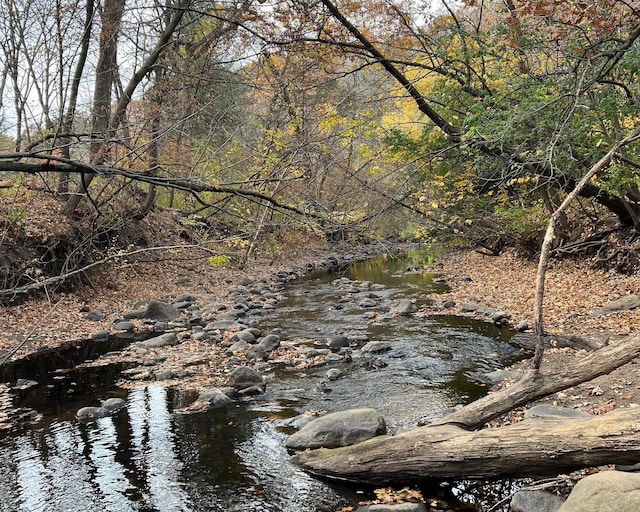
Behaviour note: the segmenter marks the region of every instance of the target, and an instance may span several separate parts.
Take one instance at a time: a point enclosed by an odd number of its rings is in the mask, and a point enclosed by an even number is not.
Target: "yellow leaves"
[[[622,127],[628,130],[632,130],[636,128],[640,122],[640,118],[636,116],[636,117],[627,116],[622,120],[621,125]]]
[[[390,504],[408,502],[423,502],[423,498],[422,493],[418,490],[407,487],[401,489],[385,488],[376,489],[374,492],[377,498],[377,503]]]

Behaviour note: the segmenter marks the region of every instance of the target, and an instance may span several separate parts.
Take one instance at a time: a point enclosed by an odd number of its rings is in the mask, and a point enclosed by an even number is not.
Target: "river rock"
[[[218,331],[237,330],[242,330],[248,328],[248,326],[231,319],[219,319],[209,323],[204,327],[205,331],[213,331],[220,330]]]
[[[92,321],[100,321],[105,319],[106,315],[102,312],[98,310],[91,310],[85,315],[85,319]]]
[[[267,351],[262,346],[258,345],[251,345],[246,349],[245,355],[248,360],[252,360],[256,359],[265,360],[267,357]]]
[[[328,414],[312,421],[306,425],[298,432],[289,437],[286,443],[287,449],[298,450],[313,449],[322,447],[333,448],[355,444],[386,433],[386,425],[383,417],[376,410],[369,408],[350,410]]]
[[[109,410],[103,407],[83,407],[76,412],[76,418],[80,421],[84,422],[88,422],[93,421],[97,419],[109,416],[110,414]]]
[[[229,347],[228,352],[234,354],[241,351],[245,351],[249,349],[252,345],[247,342],[243,340],[239,340]]]
[[[132,322],[128,321],[121,321],[123,322],[119,322],[115,323],[114,327],[116,330],[125,331],[132,331],[135,329],[135,325]]]
[[[532,407],[525,412],[524,418],[527,419],[532,418],[567,419],[588,417],[592,416],[585,412],[565,407],[556,406],[547,404],[540,404]]]
[[[416,311],[417,309],[416,305],[409,299],[398,299],[392,306],[389,311],[390,314],[396,316],[407,316]]]
[[[92,341],[97,342],[103,342],[108,340],[110,335],[110,331],[108,330],[102,330],[95,333],[91,336]]]
[[[185,302],[191,304],[195,303],[198,300],[196,296],[191,294],[185,293],[186,294],[181,294],[174,298],[174,304],[177,303],[181,303]]]
[[[257,341],[255,335],[248,329],[244,329],[233,334],[230,339],[231,342],[234,342],[242,340],[250,344],[255,344]]]
[[[366,298],[364,299],[358,303],[358,306],[362,308],[372,308],[376,307],[377,303],[374,299],[370,298]]]
[[[344,374],[341,370],[336,368],[332,368],[327,371],[326,376],[330,381],[334,381],[344,376]]]
[[[268,352],[272,351],[279,347],[281,342],[280,336],[274,334],[270,334],[259,339],[258,345],[265,349]]]
[[[528,491],[524,490],[515,493],[510,503],[511,511],[514,512],[557,512],[563,504],[566,499],[547,491],[538,490]]]
[[[253,369],[246,366],[239,366],[231,372],[228,378],[229,386],[239,391],[256,386],[260,387],[264,391],[265,382],[261,375]]]
[[[601,308],[593,312],[591,315],[595,317],[613,313],[623,311],[627,311],[636,309],[640,307],[640,296],[634,295],[629,295],[617,300],[611,302],[607,304]]]
[[[331,351],[336,352],[345,347],[349,347],[350,343],[349,339],[344,336],[338,335],[330,338],[329,343],[329,347]]]
[[[158,381],[170,380],[178,378],[179,376],[176,372],[171,370],[167,370],[159,373],[154,378]]]
[[[516,371],[500,369],[501,370],[495,370],[484,375],[484,379],[491,385],[496,385],[500,383],[506,379],[511,379],[515,381],[521,379],[524,374]]]
[[[366,353],[379,353],[388,351],[392,349],[392,347],[390,343],[382,341],[370,341],[361,348],[361,352]]]
[[[118,398],[111,398],[103,401],[102,407],[111,413],[115,412],[125,407],[126,403],[124,399]]]
[[[604,471],[586,477],[578,482],[564,504],[559,508],[559,512],[636,512],[640,510],[640,474],[615,471]]]
[[[219,408],[227,405],[232,403],[232,399],[225,393],[219,388],[215,388],[201,392],[196,401],[199,402],[205,402],[209,404],[210,408]]]
[[[177,336],[175,332],[169,332],[156,337],[151,338],[147,340],[140,342],[139,345],[148,348],[154,348],[158,347],[167,346],[177,345],[179,342]]]
[[[358,507],[355,512],[428,512],[427,506],[423,503],[419,503],[405,502],[406,503],[386,504],[380,504],[366,505]]]
[[[145,309],[135,310],[128,313],[124,316],[125,319],[142,318],[164,321],[171,321],[180,316],[180,312],[172,305],[165,302],[153,299],[147,304]]]

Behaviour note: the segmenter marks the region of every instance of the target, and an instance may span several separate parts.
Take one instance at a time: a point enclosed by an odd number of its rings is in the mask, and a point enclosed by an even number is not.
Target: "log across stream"
[[[432,478],[493,478],[509,476],[531,477],[555,475],[586,467],[617,463],[636,463],[640,458],[640,408],[627,408],[613,411],[603,415],[577,419],[530,419],[508,426],[496,428],[483,428],[483,424],[516,407],[607,373],[640,355],[640,336],[635,336],[605,347],[567,368],[555,373],[531,370],[522,380],[498,392],[490,394],[429,425],[395,436],[380,437],[348,447],[307,451],[295,456],[296,464],[316,475],[349,481],[400,484]]]

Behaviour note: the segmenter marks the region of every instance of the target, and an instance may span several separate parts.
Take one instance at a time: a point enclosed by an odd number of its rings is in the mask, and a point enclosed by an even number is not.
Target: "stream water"
[[[126,392],[115,385],[118,368],[107,368],[90,378],[78,376],[73,381],[84,382],[81,391],[60,393],[52,400],[50,392],[28,398],[45,417],[36,426],[6,435],[0,439],[0,465],[5,470],[0,482],[0,511],[48,512],[97,511],[127,512],[227,511],[332,512],[371,497],[371,489],[337,485],[314,479],[291,465],[283,444],[300,414],[310,410],[331,412],[355,407],[374,407],[384,415],[391,433],[414,428],[419,420],[439,418],[447,408],[473,400],[486,392],[481,376],[517,359],[520,353],[507,342],[511,334],[484,322],[452,316],[389,316],[390,301],[398,297],[410,298],[419,304],[430,300],[446,286],[434,281],[434,275],[404,270],[431,262],[429,251],[414,251],[398,257],[378,257],[353,264],[337,274],[313,276],[288,285],[285,298],[275,311],[261,319],[258,326],[264,333],[280,329],[285,339],[305,339],[310,346],[326,346],[326,340],[339,333],[355,338],[390,342],[391,350],[377,356],[354,358],[338,364],[345,376],[332,382],[326,379],[327,365],[302,370],[283,367],[274,368],[265,395],[225,409],[187,416],[173,414],[173,410],[191,402],[195,398],[153,384]],[[126,399],[126,409],[90,424],[79,424],[73,416],[78,408],[115,396]],[[454,483],[454,493],[481,503],[487,493],[500,493],[493,484]],[[344,291],[339,285],[355,281],[375,282],[375,305],[363,307],[361,299],[372,292]],[[56,376],[30,375],[41,382]]]

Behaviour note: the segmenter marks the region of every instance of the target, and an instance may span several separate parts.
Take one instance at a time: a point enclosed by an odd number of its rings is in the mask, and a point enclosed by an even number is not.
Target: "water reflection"
[[[180,482],[179,476],[182,466],[176,452],[176,435],[174,434],[171,414],[168,409],[167,390],[158,386],[150,386],[145,388],[133,390],[130,394],[128,410],[132,436],[131,443],[133,454],[133,459],[136,465],[136,474],[146,477],[146,492],[143,499],[148,506],[167,512],[190,511],[189,498]]]
[[[131,392],[126,410],[110,418],[103,418],[92,424],[84,425],[73,422],[59,422],[51,424],[48,429],[28,431],[21,435],[3,440],[0,463],[12,469],[2,480],[3,501],[1,511],[90,511],[94,510],[119,512],[157,510],[165,512],[191,511],[190,500],[180,479],[181,462],[178,458],[172,416],[169,410],[166,390],[155,385]]]

